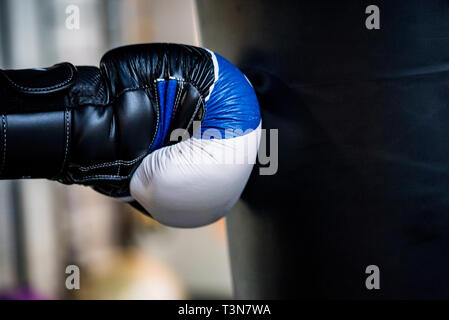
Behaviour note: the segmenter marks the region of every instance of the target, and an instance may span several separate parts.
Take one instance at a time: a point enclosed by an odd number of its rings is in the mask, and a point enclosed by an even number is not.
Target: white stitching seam
[[[152,87],[149,85],[143,85],[145,86],[141,86],[132,88],[127,88],[121,91],[111,99],[112,100],[108,103],[89,103],[81,104],[74,106],[69,106],[69,108],[79,108],[87,106],[97,106],[106,107],[110,106],[119,98],[123,95],[128,92],[142,90],[146,89],[150,89]]]
[[[190,119],[188,124],[187,127],[189,128],[191,126],[198,111],[200,104],[203,103],[205,111],[206,111],[206,107],[201,97],[202,96],[198,96],[201,98],[199,98],[197,103],[195,107],[194,113],[192,115],[191,119]]]
[[[129,178],[133,175],[134,172],[133,172],[126,176],[108,175],[96,175],[88,176],[82,179],[75,179],[74,177],[73,181],[77,183],[81,183],[90,181],[101,180],[125,180]]]
[[[95,175],[87,176],[81,179],[79,179],[73,178],[73,181],[77,183],[81,183],[90,181],[99,180],[109,180],[107,179],[114,180],[124,180],[129,178],[132,176],[133,172],[129,174],[126,176],[120,176],[120,167],[119,165],[117,175]],[[137,162],[146,156],[148,154],[142,154],[137,158],[129,162],[133,162],[133,163]],[[117,162],[121,162],[120,165],[124,165],[123,164],[124,161],[120,160],[116,161]],[[132,163],[130,163],[126,165],[130,165]]]
[[[73,70],[73,68],[69,67],[70,73],[70,75],[68,79],[67,79],[63,82],[56,85],[51,86],[42,88],[32,88],[21,86],[17,84],[11,79],[8,77],[6,73],[2,73],[6,80],[12,84],[14,86],[19,89],[26,91],[37,91],[35,92],[43,91],[51,89],[55,89],[63,86],[68,83],[72,80],[74,75]]]
[[[64,169],[68,154],[69,146],[70,127],[70,113],[68,109],[66,109],[65,112],[65,129],[66,137],[65,150],[63,162],[61,168],[60,174],[62,174]]]
[[[140,156],[132,160],[127,161],[125,160],[118,160],[111,162],[103,163],[86,167],[79,167],[78,169],[81,171],[88,171],[94,169],[109,167],[117,165],[129,166],[135,163],[141,159],[142,157],[146,155],[145,153],[144,155],[140,155]]]
[[[178,105],[180,100],[181,93],[183,92],[184,87],[184,83],[183,81],[179,81],[179,84],[177,96],[176,96],[172,113],[171,122],[175,117],[176,113],[178,109]]]
[[[153,138],[151,142],[149,150],[150,148],[150,151],[152,147],[156,137],[160,123],[160,115],[159,102],[157,88],[156,81],[154,84],[154,89],[156,101],[156,108],[157,120],[155,132],[153,136]]]
[[[3,135],[3,149],[2,160],[2,164],[0,168],[0,173],[1,175],[6,165],[6,157],[7,139],[7,131],[5,115],[2,115],[2,125],[3,131],[2,129]]]

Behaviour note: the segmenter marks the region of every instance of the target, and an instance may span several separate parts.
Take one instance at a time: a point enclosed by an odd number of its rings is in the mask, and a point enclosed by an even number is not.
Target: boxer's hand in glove
[[[101,193],[130,202],[136,201],[159,222],[172,226],[191,227],[210,223],[226,214],[240,196],[255,162],[260,133],[260,117],[257,100],[250,84],[239,70],[223,58],[205,49],[190,46],[171,44],[150,44],[122,47],[108,52],[102,59],[100,67],[76,67],[66,62],[47,69],[0,70],[0,179],[32,178],[48,178],[68,184],[76,183],[91,186]]]

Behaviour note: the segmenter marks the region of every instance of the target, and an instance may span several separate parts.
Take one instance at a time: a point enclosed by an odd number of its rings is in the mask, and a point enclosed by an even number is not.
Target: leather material
[[[130,184],[130,190],[132,197],[159,222],[168,226],[189,228],[201,226],[214,222],[227,214],[239,198],[255,163],[261,132],[261,120],[258,102],[252,85],[241,71],[216,53],[208,51],[212,59],[213,67],[213,83],[200,95],[201,90],[195,90],[195,85],[189,84],[188,93],[182,96],[181,101],[195,108],[192,112],[187,109],[179,110],[173,102],[179,100],[179,96],[175,94],[175,88],[184,86],[184,81],[177,83],[175,79],[169,77],[168,81],[158,82],[159,102],[162,111],[159,116],[160,123],[150,155],[146,156],[133,175]],[[190,135],[178,130],[171,131],[170,138],[179,143],[159,148],[163,136],[167,136],[168,118],[180,120],[183,127],[189,127],[196,116],[190,116],[196,114],[203,120],[193,123]],[[178,117],[171,116],[178,113]]]
[[[61,63],[48,68],[26,70],[4,70],[1,74],[7,84],[14,90],[18,91],[19,93],[31,95],[42,95],[50,93],[59,92],[71,87],[74,84],[76,71],[73,65],[69,63]]]
[[[208,129],[217,130],[224,136],[226,133],[231,134],[228,129],[239,129],[240,134],[236,130],[232,134],[237,136],[248,130],[254,130],[259,124],[261,118],[259,108],[252,107],[258,104],[253,88],[246,76],[241,76],[242,74],[239,69],[218,54],[215,54],[217,67],[218,65],[217,80],[207,102],[206,101],[207,111],[206,116],[202,124],[202,129],[203,133]],[[226,104],[225,110],[221,107]]]
[[[204,117],[205,103],[215,79],[211,52],[204,49],[189,46],[172,44],[147,44],[122,47],[112,50],[103,56],[99,68],[85,66],[75,67],[66,62],[47,69],[0,70],[0,122],[1,126],[0,145],[0,179],[33,178],[48,178],[67,184],[75,183],[92,186],[98,191],[113,197],[129,197],[129,182],[134,172],[144,157],[152,151],[156,136],[160,134],[162,143],[158,148],[168,143],[167,133],[174,128],[189,128],[194,119],[200,120]],[[168,130],[160,131],[162,114],[158,84],[165,81],[176,81],[175,99]]]

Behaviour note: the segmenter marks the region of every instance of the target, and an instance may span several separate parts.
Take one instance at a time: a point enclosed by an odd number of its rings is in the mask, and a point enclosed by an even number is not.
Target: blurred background
[[[228,299],[232,297],[231,277],[226,244],[226,232],[223,220],[206,227],[195,229],[175,229],[162,226],[131,208],[101,195],[88,188],[79,186],[67,186],[44,180],[0,181],[0,298],[86,299]],[[46,67],[62,61],[68,61],[78,65],[98,65],[101,57],[108,49],[126,44],[150,42],[171,42],[201,45],[195,0],[26,0],[0,0],[0,69]],[[68,290],[65,285],[67,265],[77,265],[81,273],[79,290]],[[73,16],[79,13],[79,29]]]

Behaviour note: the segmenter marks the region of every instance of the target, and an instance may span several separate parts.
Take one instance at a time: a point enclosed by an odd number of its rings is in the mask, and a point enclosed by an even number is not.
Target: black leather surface
[[[43,95],[55,92],[60,92],[71,87],[75,83],[76,77],[76,71],[73,65],[69,63],[61,63],[48,68],[13,70],[3,70],[0,74],[4,81],[12,90],[16,90],[20,93],[27,95]]]
[[[93,186],[98,191],[111,196],[129,196],[129,182],[134,171],[150,150],[159,124],[160,107],[158,101],[157,81],[175,79],[179,82],[177,88],[180,97],[170,124],[171,128],[186,128],[191,125],[190,120],[195,117],[201,120],[203,105],[197,101],[205,98],[214,79],[214,71],[211,56],[206,50],[189,46],[168,44],[147,44],[117,48],[105,54],[100,63],[100,68],[84,66],[74,67],[67,63],[44,69],[14,70],[0,70],[0,111],[1,129],[0,158],[0,179],[29,178],[49,178],[68,184],[75,183]]]

